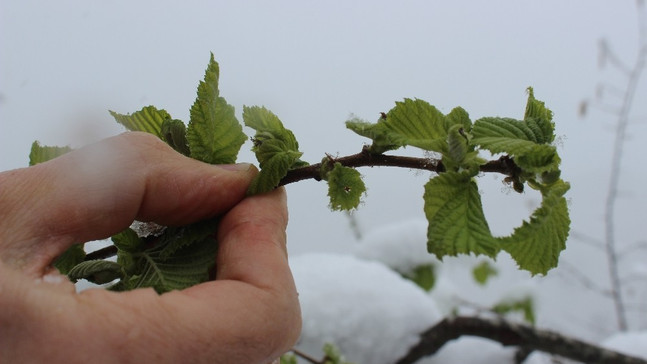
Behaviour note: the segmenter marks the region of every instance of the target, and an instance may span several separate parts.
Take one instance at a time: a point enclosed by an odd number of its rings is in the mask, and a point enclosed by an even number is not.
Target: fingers
[[[142,133],[126,133],[72,152],[48,162],[32,167],[0,174],[0,204],[4,207],[0,212],[0,248],[6,261],[23,266],[35,250],[46,259],[52,259],[72,243],[105,238],[125,228],[135,219],[158,222],[167,225],[182,225],[227,211],[244,197],[248,185],[257,171],[249,165],[238,166],[239,170],[232,170],[199,162],[180,155],[154,136]],[[14,256],[7,259],[6,251],[11,251]]]

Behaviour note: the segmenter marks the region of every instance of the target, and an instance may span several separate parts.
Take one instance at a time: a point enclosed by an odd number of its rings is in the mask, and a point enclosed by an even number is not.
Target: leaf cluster
[[[401,101],[374,123],[355,118],[345,122],[348,129],[372,141],[363,151],[370,161],[388,157],[385,153],[409,146],[440,155],[441,159],[433,164],[436,172],[424,186],[424,212],[428,220],[428,251],[440,258],[460,254],[482,254],[493,258],[502,250],[510,254],[522,268],[534,274],[543,274],[557,265],[559,254],[565,247],[570,223],[565,197],[569,184],[560,179],[560,159],[553,143],[555,137],[552,111],[534,97],[533,89],[529,88],[527,105],[522,120],[489,116],[472,122],[465,109],[458,106],[445,115],[426,101],[412,98]],[[111,238],[118,251],[116,262],[86,261],[82,245],[75,245],[58,259],[56,266],[73,279],[89,279],[101,284],[117,280],[111,289],[124,290],[151,286],[159,292],[182,288],[208,280],[218,246],[213,237],[218,221],[207,221],[179,228],[167,228],[161,236],[146,237],[127,230]],[[231,105],[219,94],[219,67],[212,54],[203,79],[198,86],[197,97],[190,110],[190,120],[187,124],[171,117],[167,111],[149,105],[131,114],[109,113],[128,130],[148,132],[160,138],[181,154],[207,163],[218,164],[235,163],[240,149],[247,139]],[[261,169],[249,187],[248,194],[264,193],[278,187],[288,174],[314,167],[303,161],[296,137],[274,113],[264,107],[244,106],[242,116],[244,125],[254,130],[252,147]],[[509,236],[496,237],[491,234],[483,209],[476,178],[488,162],[479,154],[483,151],[503,155],[514,168],[504,171],[507,181],[520,193],[527,186],[540,191],[543,197],[541,206]],[[334,158],[328,155],[316,167],[315,179],[327,181],[331,210],[351,210],[357,208],[366,190],[361,174],[354,167],[351,158]],[[45,147],[35,142],[30,153],[30,164],[39,163],[71,150],[70,148]],[[433,279],[426,277],[426,285],[433,286]]]

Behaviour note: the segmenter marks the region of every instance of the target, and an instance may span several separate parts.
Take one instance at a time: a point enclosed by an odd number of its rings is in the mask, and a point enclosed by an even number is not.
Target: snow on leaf
[[[357,208],[366,189],[365,185],[359,172],[352,168],[342,166],[340,163],[335,163],[333,169],[328,173],[327,178],[329,188],[328,195],[330,198],[330,207],[334,210],[351,210]]]
[[[569,232],[570,221],[567,204],[564,195],[570,187],[568,183],[560,180],[542,192],[542,203],[532,214],[529,221],[524,221],[521,226],[515,229],[512,235],[499,239],[501,243],[501,248],[508,252],[517,263],[520,269],[526,270],[533,274],[545,274],[557,265],[560,252],[565,249],[566,242]]]
[[[424,210],[429,223],[428,230],[428,252],[435,254],[440,260],[444,256],[454,256],[458,254],[482,254],[493,257],[498,253],[499,247],[497,242],[492,236],[483,212],[480,195],[476,184],[468,174],[447,172],[431,179],[425,186],[424,199],[425,203]]]
[[[31,149],[29,156],[29,165],[32,166],[55,158],[66,153],[72,150],[69,146],[62,147],[54,146],[43,146],[37,141],[33,141]]]
[[[134,131],[140,131],[150,133],[159,137],[161,137],[161,126],[164,121],[172,118],[165,110],[157,108],[153,106],[147,106],[142,108],[142,109],[131,114],[120,114],[113,111],[109,111],[111,115],[115,118],[117,122],[123,125],[127,130]]]
[[[192,157],[211,164],[227,164],[234,163],[240,148],[245,141],[246,137],[239,122],[235,116],[234,107],[228,104],[224,98],[219,96],[218,82],[219,78],[219,67],[212,55],[205,74],[204,80],[199,83],[196,99],[190,111],[190,120],[186,135]]]

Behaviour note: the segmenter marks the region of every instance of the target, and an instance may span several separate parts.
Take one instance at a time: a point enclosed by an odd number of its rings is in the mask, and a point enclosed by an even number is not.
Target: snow
[[[647,359],[647,331],[639,331],[635,332],[631,332],[617,333],[611,336],[602,342],[602,346],[626,354],[645,359]]]
[[[388,364],[394,362],[405,354],[410,346],[418,342],[418,334],[436,323],[441,317],[432,299],[424,291],[414,284],[380,263],[367,261],[348,255],[320,253],[312,253],[291,257],[291,265],[299,294],[303,318],[303,329],[298,348],[308,353],[321,353],[321,349],[326,342],[335,344],[348,360],[360,363]]]

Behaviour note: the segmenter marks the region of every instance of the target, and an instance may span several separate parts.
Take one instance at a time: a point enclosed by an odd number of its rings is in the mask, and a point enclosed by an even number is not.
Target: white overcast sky
[[[574,229],[598,238],[602,236],[603,199],[606,190],[614,117],[595,110],[584,120],[577,115],[579,101],[594,96],[597,85],[605,81],[623,89],[626,80],[611,68],[598,69],[598,40],[603,36],[620,57],[630,63],[636,51],[636,21],[634,1],[574,0],[527,1],[515,0],[469,1],[237,1],[20,1],[0,1],[0,171],[27,166],[30,144],[36,139],[47,145],[81,145],[122,131],[107,113],[108,108],[125,114],[150,104],[166,109],[172,116],[185,120],[211,51],[221,66],[221,93],[240,112],[243,105],[264,105],[277,113],[299,139],[306,161],[317,162],[327,153],[343,155],[359,151],[365,140],[344,129],[343,123],[351,113],[372,121],[404,97],[424,98],[446,113],[459,104],[475,119],[484,116],[522,117],[528,85],[554,111],[558,134],[562,137],[563,176],[574,185],[569,195]],[[289,232],[290,248],[294,253],[309,250],[344,251],[353,241],[345,215],[327,211],[326,185],[307,182],[288,187],[292,218]],[[428,174],[392,169],[364,169],[370,193],[356,216],[363,231],[396,220],[423,218],[421,193]],[[645,168],[639,141],[647,135],[644,118],[630,125],[618,218],[619,238],[626,244],[643,240],[647,200],[644,190]],[[536,195],[528,193],[525,199],[505,190],[499,179],[487,175],[482,186],[493,232],[506,234],[538,203]],[[579,241],[570,240],[565,260],[589,252],[602,280],[605,276],[603,257]],[[644,82],[633,114],[647,116]],[[252,154],[244,152],[240,159],[252,161]],[[607,104],[618,105],[619,99],[607,98]],[[419,155],[416,149],[407,149],[405,153]]]

